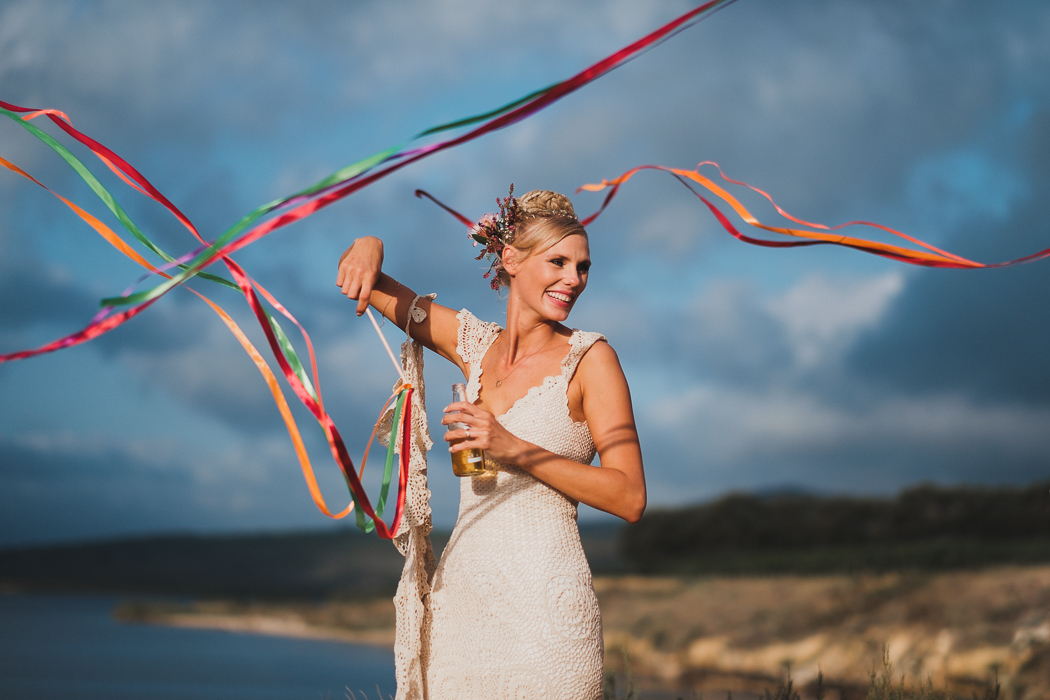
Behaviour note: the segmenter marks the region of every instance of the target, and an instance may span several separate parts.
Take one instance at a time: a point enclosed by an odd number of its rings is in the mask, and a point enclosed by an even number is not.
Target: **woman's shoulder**
[[[611,373],[622,376],[623,372],[617,354],[604,335],[597,333],[590,333],[578,331],[577,335],[590,336],[582,349],[583,353],[576,372],[586,381],[590,379],[603,380]]]
[[[577,368],[568,388],[570,403],[584,406],[584,415],[589,425],[594,426],[605,423],[599,416],[620,415],[617,411],[625,406],[630,407],[630,392],[625,375],[616,352],[602,335],[598,340],[592,343],[580,360]]]
[[[609,362],[610,354],[614,363],[618,366],[615,353],[609,345],[605,336],[600,333],[572,329],[569,339],[569,350],[562,363],[563,373],[571,378],[580,372],[585,364],[596,369],[606,366]]]

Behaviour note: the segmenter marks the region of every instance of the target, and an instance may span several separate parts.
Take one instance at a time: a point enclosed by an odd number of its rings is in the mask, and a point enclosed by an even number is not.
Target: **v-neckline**
[[[497,422],[509,414],[525,399],[532,395],[534,390],[544,387],[549,380],[564,376],[565,368],[565,363],[573,351],[577,337],[582,332],[578,329],[572,329],[569,339],[569,348],[559,363],[559,373],[545,376],[540,383],[530,387],[526,392],[512,403],[503,413],[496,415]],[[481,353],[478,363],[476,379],[478,384],[478,395],[475,401],[479,400],[483,387],[481,379],[484,372],[483,363],[485,358],[499,336],[505,329],[501,327],[488,342]]]

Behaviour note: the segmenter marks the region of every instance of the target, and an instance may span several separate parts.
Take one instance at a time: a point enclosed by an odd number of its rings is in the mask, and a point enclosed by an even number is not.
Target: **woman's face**
[[[507,269],[511,274],[511,292],[543,317],[560,322],[566,320],[575,302],[586,287],[590,265],[589,246],[587,238],[581,235],[573,234],[566,237],[548,249],[512,263]]]

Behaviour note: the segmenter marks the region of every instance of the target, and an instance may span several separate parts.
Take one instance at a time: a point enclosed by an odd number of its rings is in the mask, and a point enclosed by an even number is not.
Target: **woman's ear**
[[[507,244],[502,251],[501,260],[502,265],[509,275],[514,276],[520,267],[521,261],[521,251]]]

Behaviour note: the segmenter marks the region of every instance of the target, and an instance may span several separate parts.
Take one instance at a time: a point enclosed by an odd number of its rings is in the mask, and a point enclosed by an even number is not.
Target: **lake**
[[[395,693],[393,652],[389,649],[339,643],[201,630],[125,624],[115,621],[110,613],[118,601],[117,597],[14,594],[0,596],[0,696],[6,700],[278,700],[344,700],[348,686],[359,700],[377,698],[377,683],[385,698]]]

